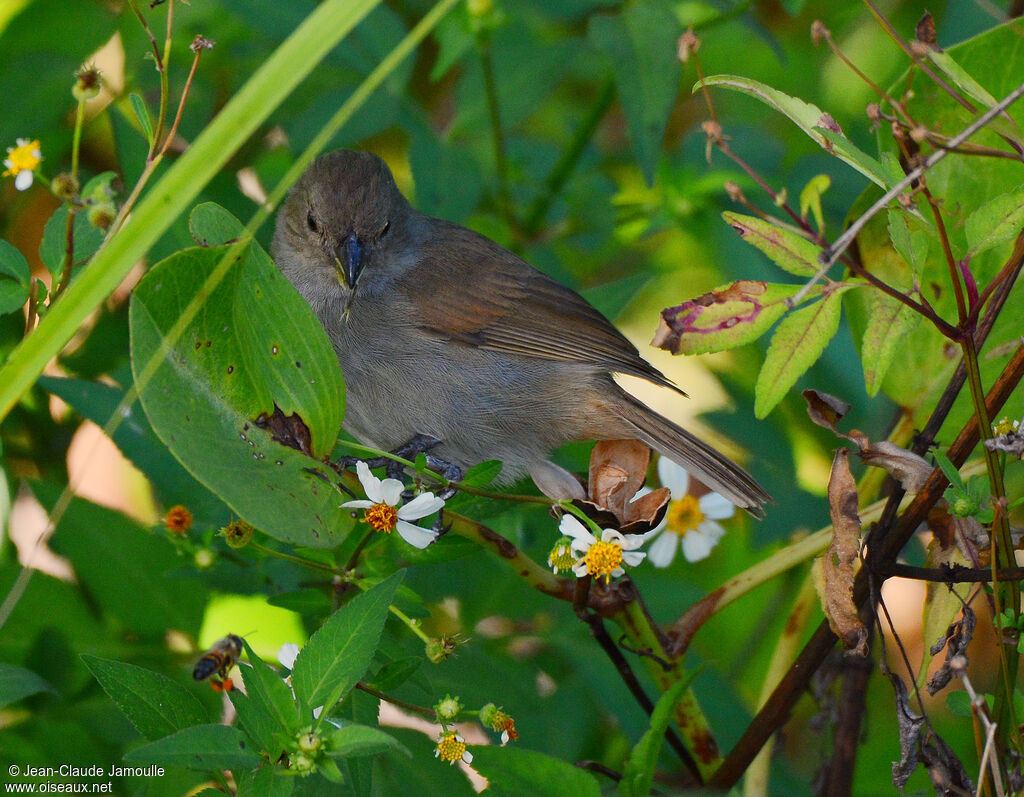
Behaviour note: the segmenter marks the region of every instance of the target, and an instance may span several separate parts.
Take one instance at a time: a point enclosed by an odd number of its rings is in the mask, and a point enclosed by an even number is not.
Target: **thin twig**
[[[910,172],[887,192],[847,228],[845,232],[828,248],[823,251],[819,257],[820,268],[817,274],[786,302],[794,306],[799,304],[852,243],[855,238],[871,219],[907,188],[947,155],[951,149],[958,146],[988,124],[992,119],[1011,105],[1024,94],[1024,82],[1002,100],[979,117],[954,138],[950,140],[949,148],[936,150],[920,165]]]

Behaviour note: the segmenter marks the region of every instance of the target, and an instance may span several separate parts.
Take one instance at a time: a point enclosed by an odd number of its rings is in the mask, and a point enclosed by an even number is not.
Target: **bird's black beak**
[[[355,233],[349,233],[341,242],[334,252],[339,265],[339,276],[345,283],[349,290],[354,290],[357,281],[362,268],[362,251]]]

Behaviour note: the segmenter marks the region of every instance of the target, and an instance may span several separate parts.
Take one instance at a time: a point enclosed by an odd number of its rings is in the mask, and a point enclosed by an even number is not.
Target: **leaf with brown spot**
[[[855,564],[858,560],[861,523],[857,510],[858,500],[856,484],[849,467],[848,449],[839,449],[835,454],[828,487],[828,499],[834,532],[833,541],[823,559],[825,611],[831,627],[847,649],[861,655],[867,655],[867,632],[861,620],[853,595]]]

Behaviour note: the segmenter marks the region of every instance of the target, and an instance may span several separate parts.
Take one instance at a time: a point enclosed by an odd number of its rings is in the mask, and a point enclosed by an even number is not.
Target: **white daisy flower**
[[[565,535],[572,538],[571,551],[579,557],[571,569],[578,578],[588,574],[605,578],[606,583],[613,577],[621,576],[624,572],[623,564],[633,567],[638,565],[647,554],[636,550],[645,541],[643,535],[625,535],[614,529],[604,529],[600,541],[575,517],[569,514],[562,515],[559,529]]]
[[[399,507],[404,486],[399,480],[388,478],[382,480],[374,476],[365,462],[359,461],[356,467],[359,480],[368,499],[344,502],[341,506],[345,508],[365,509],[364,520],[375,530],[387,534],[396,530],[405,541],[416,548],[423,549],[436,540],[439,535],[435,531],[417,526],[408,521],[419,520],[442,509],[445,502],[431,492],[422,493],[407,503]]]
[[[645,540],[654,540],[648,551],[649,559],[654,566],[661,568],[668,567],[674,559],[681,544],[684,557],[691,563],[707,558],[720,539],[725,533],[725,529],[716,521],[732,517],[735,512],[735,506],[720,494],[713,492],[706,493],[699,498],[689,494],[690,478],[688,473],[680,466],[666,457],[660,457],[657,466],[660,482],[671,491],[671,501],[662,522],[644,536]]]
[[[7,147],[7,157],[2,161],[6,169],[1,175],[5,177],[12,175],[15,179],[15,186],[17,190],[22,191],[26,190],[33,184],[34,172],[42,160],[39,141],[17,138],[17,147]]]

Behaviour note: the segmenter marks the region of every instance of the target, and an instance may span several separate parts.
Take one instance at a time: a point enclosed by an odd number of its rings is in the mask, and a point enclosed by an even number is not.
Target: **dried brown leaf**
[[[647,446],[635,440],[598,441],[591,453],[588,487],[585,498],[577,502],[595,521],[602,525],[619,529],[625,533],[642,533],[651,529],[660,521],[671,497],[670,490],[661,488],[632,501],[645,482],[651,453]]]
[[[861,523],[857,510],[858,500],[856,484],[849,467],[849,453],[847,449],[839,449],[835,454],[828,487],[828,498],[834,533],[832,543],[825,555],[823,563],[825,610],[831,627],[847,649],[860,655],[867,655],[867,632],[861,620],[853,595],[855,564],[858,560]]]
[[[807,411],[812,421],[838,435],[843,436],[838,430],[836,425],[850,411],[851,405],[837,397],[817,390],[807,389],[802,394],[808,404]]]
[[[863,440],[866,444],[861,446],[860,457],[866,464],[884,468],[898,481],[906,492],[912,494],[920,492],[933,470],[932,465],[915,453],[885,440],[871,444],[867,437],[854,430],[851,434]]]

